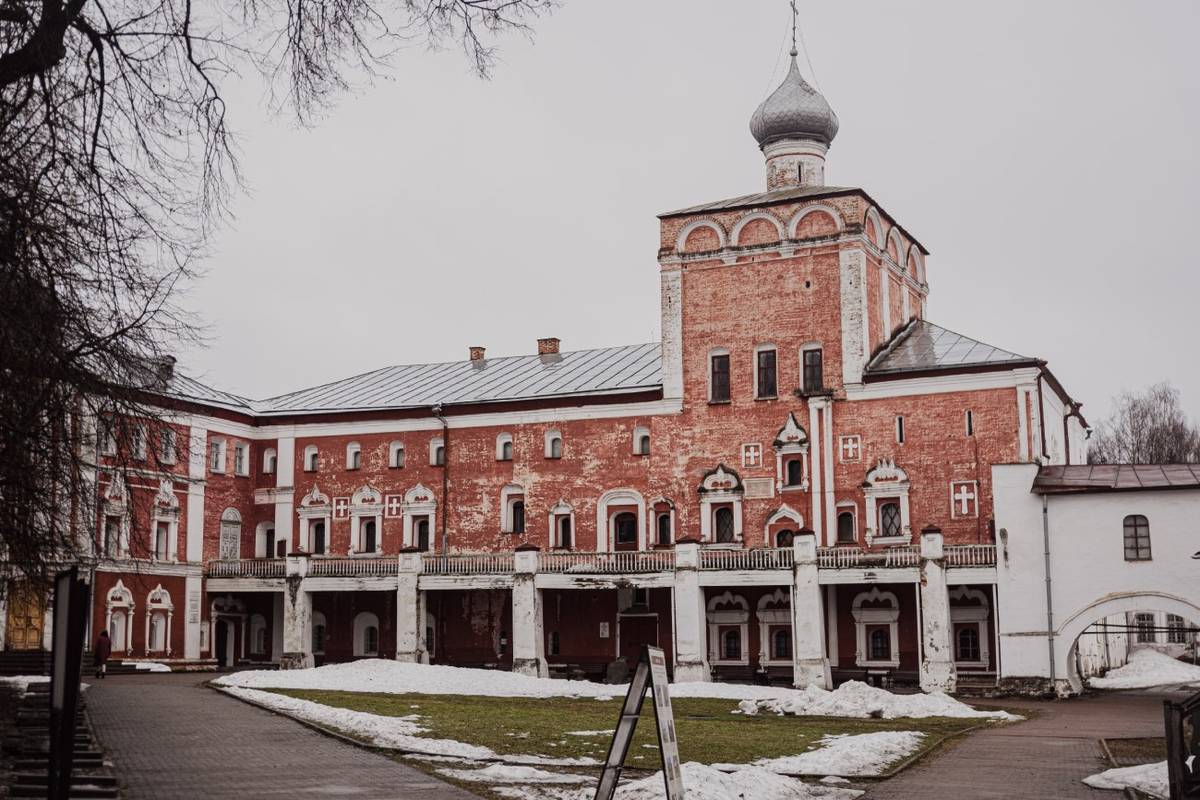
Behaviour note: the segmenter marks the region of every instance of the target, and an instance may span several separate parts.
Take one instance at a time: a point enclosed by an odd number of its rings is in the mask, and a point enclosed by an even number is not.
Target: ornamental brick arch
[[[824,204],[813,204],[801,208],[792,218],[788,226],[789,238],[794,239],[805,239],[835,235],[844,230],[844,222],[839,211],[831,206]]]
[[[730,238],[732,245],[741,247],[774,244],[779,242],[784,238],[785,232],[783,224],[774,216],[765,212],[753,212],[742,217],[734,226],[731,232]]]
[[[868,208],[864,216],[863,226],[865,234],[870,242],[877,248],[881,250],[884,248],[884,240],[883,235],[884,227],[882,222],[876,209],[873,206]]]
[[[680,253],[697,253],[710,252],[722,249],[726,246],[727,240],[725,232],[718,223],[710,219],[698,219],[687,224],[679,233],[676,245],[676,251]]]

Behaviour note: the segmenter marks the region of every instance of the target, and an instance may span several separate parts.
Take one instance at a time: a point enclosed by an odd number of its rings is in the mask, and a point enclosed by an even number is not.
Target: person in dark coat
[[[97,679],[106,677],[106,663],[111,654],[111,640],[107,630],[102,630],[99,635],[94,646],[94,659]]]

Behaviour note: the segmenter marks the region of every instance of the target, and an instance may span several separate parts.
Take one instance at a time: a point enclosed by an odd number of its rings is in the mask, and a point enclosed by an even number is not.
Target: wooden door
[[[8,602],[6,629],[6,648],[14,650],[42,650],[45,613],[45,601],[43,593],[25,584],[11,586]]]

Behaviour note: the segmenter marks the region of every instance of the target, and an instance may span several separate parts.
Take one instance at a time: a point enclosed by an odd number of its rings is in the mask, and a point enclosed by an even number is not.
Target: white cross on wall
[[[857,439],[852,437],[848,437],[843,440],[843,454],[846,459],[852,459],[857,457],[857,453],[859,448],[859,444]]]
[[[972,506],[976,497],[975,492],[970,489],[967,484],[960,484],[954,496],[954,500],[958,502],[960,507],[959,513],[964,516],[970,513],[970,506]]]
[[[394,497],[389,498],[387,504],[387,509],[390,516],[397,516],[401,505],[400,497],[392,496]]]
[[[335,506],[336,512],[338,516],[343,516],[346,514],[347,506],[347,501],[344,499],[339,499],[335,501]]]

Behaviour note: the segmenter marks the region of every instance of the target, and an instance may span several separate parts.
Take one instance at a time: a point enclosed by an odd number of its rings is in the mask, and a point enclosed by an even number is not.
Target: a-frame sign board
[[[661,648],[644,646],[641,656],[629,688],[596,791],[595,800],[612,800],[633,738],[647,688],[652,691],[667,800],[684,800],[685,796],[670,698],[665,657]]]

